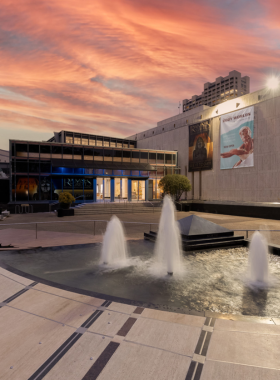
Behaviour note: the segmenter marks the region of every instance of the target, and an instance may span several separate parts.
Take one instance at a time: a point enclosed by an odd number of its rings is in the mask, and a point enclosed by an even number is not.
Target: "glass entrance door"
[[[145,181],[132,180],[131,182],[132,184],[132,200],[136,200],[145,201]]]
[[[115,200],[122,199],[127,199],[128,187],[128,182],[127,178],[115,178]]]
[[[104,195],[103,192],[104,194],[103,178],[97,178],[96,181],[96,199],[98,200],[102,200],[104,199]]]

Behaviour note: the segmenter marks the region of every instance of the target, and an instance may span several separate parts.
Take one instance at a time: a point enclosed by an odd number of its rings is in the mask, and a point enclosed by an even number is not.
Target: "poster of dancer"
[[[221,146],[220,157],[221,155],[220,166],[221,169],[230,169],[235,168],[250,167],[254,166],[254,106],[230,113],[221,117],[221,137],[220,135]]]

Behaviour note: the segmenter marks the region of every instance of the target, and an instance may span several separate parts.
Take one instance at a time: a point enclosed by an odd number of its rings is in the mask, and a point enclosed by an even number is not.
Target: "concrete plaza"
[[[0,379],[74,379],[123,380],[130,379],[227,380],[273,380],[280,379],[280,318],[263,318],[207,313],[203,316],[174,313],[120,303],[85,295],[80,292],[50,285],[24,276],[0,266]],[[32,214],[28,215],[13,215],[2,222],[0,237],[0,244],[13,244],[23,248],[41,246],[88,243],[101,240],[106,222],[99,222],[95,227],[95,236],[93,222],[82,222],[84,217],[72,217],[60,219],[53,214]],[[196,213],[177,213],[177,219],[193,214],[198,215],[231,229],[280,229],[280,221]],[[123,222],[136,222],[132,225],[124,224],[129,238],[142,238],[144,229],[150,228],[150,223],[158,223],[160,214],[133,214],[119,216]],[[280,244],[280,234],[271,232],[271,240],[276,244]],[[111,215],[99,215],[89,219],[107,221]],[[21,225],[16,223],[38,223],[36,240],[34,225]],[[74,223],[54,223],[58,221],[74,221]],[[143,225],[136,223],[148,223]]]

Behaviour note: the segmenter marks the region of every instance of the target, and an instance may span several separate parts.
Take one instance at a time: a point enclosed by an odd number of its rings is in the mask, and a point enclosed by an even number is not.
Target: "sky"
[[[179,102],[203,91],[203,83],[215,81],[218,76],[225,76],[233,69],[251,77],[251,92],[264,87],[268,76],[280,74],[280,0],[151,0],[47,0],[1,0],[0,15],[0,149],[8,149],[8,139],[19,139],[40,141],[49,139],[55,131],[66,130],[120,137],[127,137],[138,132],[155,127],[157,122],[179,113]]]

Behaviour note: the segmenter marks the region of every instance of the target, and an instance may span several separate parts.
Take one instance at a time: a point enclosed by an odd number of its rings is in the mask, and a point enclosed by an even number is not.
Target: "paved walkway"
[[[211,380],[280,380],[280,319],[275,319],[271,324],[229,320],[178,314],[121,304],[60,289],[32,281],[0,268],[0,379],[88,380],[141,380]]]

